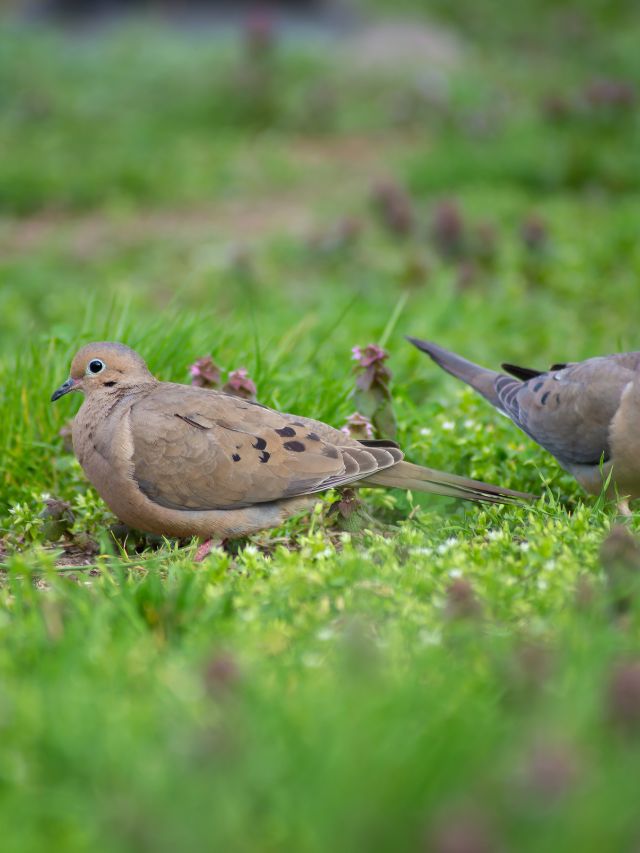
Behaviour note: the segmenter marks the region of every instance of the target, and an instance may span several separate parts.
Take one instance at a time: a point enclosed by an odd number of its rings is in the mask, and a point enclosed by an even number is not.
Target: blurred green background
[[[613,509],[585,497],[548,455],[403,341],[405,333],[432,339],[492,367],[504,360],[536,367],[637,346],[640,162],[640,10],[633,2],[406,2],[286,4],[282,6],[139,5],[133,15],[106,5],[6,5],[0,33],[0,342],[3,575],[0,590],[0,818],[3,851],[280,850],[592,851],[636,849],[640,836],[636,784],[640,742],[640,678],[636,577],[640,562],[632,542],[602,562],[598,550],[615,522]],[[98,339],[121,340],[139,349],[159,377],[188,383],[190,363],[209,354],[226,370],[246,366],[266,404],[342,425],[354,409],[352,347],[375,342],[388,348],[399,440],[411,460],[545,495],[534,508],[481,508],[373,490],[365,499],[380,526],[353,537],[339,528],[325,501],[314,515],[192,564],[196,544],[112,539],[108,514],[59,434],[80,402],[48,403],[79,344]],[[41,513],[50,497],[64,501],[67,522],[56,528]]]

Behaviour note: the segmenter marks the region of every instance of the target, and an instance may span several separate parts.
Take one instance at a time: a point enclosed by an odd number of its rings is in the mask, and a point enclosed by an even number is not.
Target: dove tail
[[[498,408],[502,409],[495,386],[495,380],[501,375],[494,371],[486,369],[451,352],[433,343],[408,336],[409,341],[419,349],[427,354],[444,370],[472,387],[493,405]]]
[[[515,491],[403,461],[388,469],[377,473],[361,481],[363,485],[383,486],[458,498],[470,501],[509,504],[537,499],[535,495]]]

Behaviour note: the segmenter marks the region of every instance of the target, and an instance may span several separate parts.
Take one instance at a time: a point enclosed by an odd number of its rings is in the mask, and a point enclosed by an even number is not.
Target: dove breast
[[[627,384],[622,395],[620,405],[612,421],[610,432],[610,442],[612,450],[612,464],[616,487],[619,494],[628,495],[633,498],[640,498],[640,381],[637,379]]]

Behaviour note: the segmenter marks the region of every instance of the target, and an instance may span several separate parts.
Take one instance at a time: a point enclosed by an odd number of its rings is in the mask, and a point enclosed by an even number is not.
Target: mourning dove
[[[255,402],[207,389],[157,381],[138,354],[122,344],[108,342],[87,344],[73,357],[70,378],[53,393],[52,402],[72,391],[83,391],[86,397],[72,425],[73,449],[89,480],[114,513],[129,526],[149,532],[178,537],[231,538],[279,525],[291,516],[314,506],[316,493],[359,481],[364,485],[396,487],[478,501],[509,502],[530,496],[401,461],[404,453],[391,441],[358,441],[323,423],[304,417],[276,412]]]
[[[427,354],[446,371],[470,385],[535,441],[550,452],[565,469],[571,473],[588,493],[600,495],[606,483],[608,497],[617,497],[620,510],[625,515],[630,514],[628,501],[640,497],[640,351],[592,358],[578,363],[555,364],[546,372],[502,363],[504,374],[483,368],[430,342],[409,338],[414,345]]]

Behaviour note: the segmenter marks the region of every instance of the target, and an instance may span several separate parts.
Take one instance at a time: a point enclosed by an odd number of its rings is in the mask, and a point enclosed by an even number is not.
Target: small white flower
[[[455,423],[451,421],[443,421],[442,425],[442,429],[446,431],[453,431],[455,428]]]
[[[457,540],[454,538],[448,538],[445,542],[440,544],[436,549],[438,554],[443,554],[450,550],[450,549],[457,544]]]
[[[527,541],[523,541],[525,542],[521,542],[519,546],[521,550],[527,552],[530,548],[530,543]]]
[[[334,550],[328,547],[320,551],[316,556],[319,558],[327,558],[335,556],[334,555]]]
[[[461,569],[457,568],[452,568],[448,573],[451,578],[457,578],[461,577],[463,573]]]
[[[419,429],[420,435],[425,436],[431,436],[432,434],[432,430],[427,427],[426,427]]]

